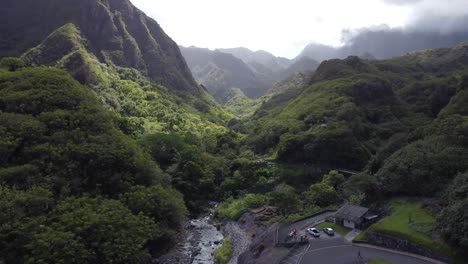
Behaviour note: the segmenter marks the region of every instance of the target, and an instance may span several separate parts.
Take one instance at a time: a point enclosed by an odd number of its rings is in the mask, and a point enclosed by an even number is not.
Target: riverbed
[[[155,263],[162,264],[214,264],[214,251],[221,246],[222,241],[224,237],[222,233],[217,229],[212,219],[214,207],[207,214],[191,220],[187,222],[185,230],[181,235],[181,242],[170,251],[153,262]]]

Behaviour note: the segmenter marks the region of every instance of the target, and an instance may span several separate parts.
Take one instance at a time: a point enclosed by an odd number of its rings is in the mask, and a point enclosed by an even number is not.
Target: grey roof
[[[367,208],[355,205],[345,205],[338,210],[335,216],[337,218],[345,219],[349,221],[352,221],[356,223],[360,223],[362,221],[362,217],[367,213],[369,209]]]

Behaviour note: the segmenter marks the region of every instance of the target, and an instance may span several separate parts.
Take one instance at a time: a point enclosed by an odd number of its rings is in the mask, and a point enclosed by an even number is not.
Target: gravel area
[[[234,248],[232,257],[228,264],[237,264],[238,262],[238,257],[244,252],[248,250],[251,243],[251,239],[248,235],[244,230],[240,228],[239,224],[236,222],[227,222],[223,227],[222,229],[223,233],[226,237],[230,236],[232,240]]]
[[[200,250],[197,246],[201,238],[201,234],[198,230],[192,229],[187,228],[181,235],[181,242],[179,243],[167,253],[152,261],[153,264],[190,264],[193,262],[194,258],[198,254]]]

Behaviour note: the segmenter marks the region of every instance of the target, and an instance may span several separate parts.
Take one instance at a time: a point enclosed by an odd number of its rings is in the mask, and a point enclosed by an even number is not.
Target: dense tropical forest
[[[210,201],[223,202],[216,212],[218,220],[236,220],[249,208],[265,205],[277,206],[283,216],[290,219],[347,203],[375,206],[399,196],[430,198],[437,223],[431,228],[439,230],[445,242],[458,253],[468,249],[468,43],[448,48],[420,51],[387,60],[368,60],[354,56],[324,61],[309,71],[292,75],[264,90],[264,94],[257,98],[246,97],[240,89],[235,88],[225,92],[230,94],[222,106],[216,102],[205,87],[196,83],[176,44],[162,30],[157,23],[137,9],[127,0],[71,0],[44,26],[34,12],[52,13],[57,1],[48,0],[41,4],[25,0],[7,0],[9,8],[0,9],[0,263],[148,263],[172,247],[188,218],[203,212]],[[344,169],[359,172],[350,176],[337,172]],[[91,24],[99,19],[103,21],[99,30]]]

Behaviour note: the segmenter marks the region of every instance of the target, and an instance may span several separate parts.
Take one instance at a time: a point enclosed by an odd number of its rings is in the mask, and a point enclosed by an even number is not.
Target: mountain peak
[[[225,53],[229,53],[240,59],[245,63],[251,65],[249,64],[256,63],[261,64],[269,69],[274,72],[280,71],[285,69],[291,65],[291,63],[288,59],[282,58],[277,57],[272,54],[268,52],[263,50],[251,51],[250,49],[242,47],[237,47],[239,48],[221,49],[217,50]]]
[[[69,23],[52,32],[39,46],[31,49],[22,56],[23,60],[32,65],[40,65],[55,66],[56,63],[66,55],[75,50],[86,47],[86,41],[83,37],[80,30],[72,23]]]
[[[154,80],[173,89],[180,90],[202,92],[193,78],[184,60],[176,43],[168,37],[155,20],[150,18],[131,4],[129,0],[63,0],[59,6],[56,0],[44,0],[40,1],[24,0],[5,0],[0,9],[0,25],[8,25],[8,29],[0,30],[0,57],[9,56],[18,56],[41,43],[51,32],[69,23],[73,23],[82,33],[83,37],[87,39],[89,50],[102,62],[119,66],[138,69]]]

